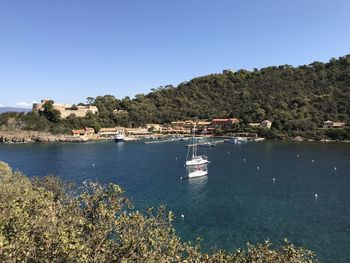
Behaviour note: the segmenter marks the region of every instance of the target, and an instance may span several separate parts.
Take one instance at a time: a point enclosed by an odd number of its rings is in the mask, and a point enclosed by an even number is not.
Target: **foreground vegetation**
[[[7,164],[0,162],[0,262],[97,262],[101,263],[108,262],[238,262],[242,263],[251,262],[317,262],[312,252],[300,247],[295,246],[287,242],[279,248],[271,248],[270,242],[254,245],[248,244],[247,249],[229,253],[219,250],[210,254],[202,253],[199,244],[183,243],[176,234],[171,222],[174,218],[173,214],[161,207],[156,210],[148,209],[144,214],[134,210],[120,187],[113,184],[102,186],[96,183],[88,183],[76,191],[70,184],[64,182],[53,176],[42,178],[29,179],[18,172],[13,172]]]
[[[71,116],[62,121],[49,111],[39,114],[34,112],[26,114],[10,113],[0,115],[0,126],[12,126],[7,123],[12,119],[12,125],[23,129],[49,131],[56,133],[69,133],[72,128],[93,127],[98,131],[102,127],[113,127],[117,126],[132,127],[142,126],[148,123],[168,123],[172,121],[197,118],[204,119],[235,117],[241,120],[235,131],[242,131],[250,128],[246,125],[250,122],[257,122],[268,119],[273,121],[271,131],[258,130],[259,134],[272,138],[288,138],[298,136],[315,139],[329,138],[333,139],[350,140],[350,129],[345,129],[325,131],[319,129],[325,120],[340,121],[350,124],[350,54],[336,59],[332,59],[327,63],[317,62],[297,67],[286,65],[268,67],[251,71],[241,70],[233,73],[209,75],[192,79],[188,82],[184,82],[176,87],[169,85],[155,89],[147,95],[141,94],[136,95],[134,99],[126,98],[118,99],[110,95],[87,98],[87,103],[97,106],[99,110],[99,115],[90,114],[82,119]],[[119,114],[115,114],[113,110],[121,110]]]

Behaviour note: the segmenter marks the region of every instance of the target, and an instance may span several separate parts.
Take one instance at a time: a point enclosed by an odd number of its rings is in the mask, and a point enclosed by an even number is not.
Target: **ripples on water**
[[[240,144],[222,144],[212,148],[204,148],[199,151],[208,155],[211,162],[208,167],[209,172],[207,177],[184,180],[179,179],[187,173],[184,164],[187,151],[184,142],[176,142],[148,145],[139,142],[118,144],[109,142],[79,144],[48,144],[0,145],[0,158],[30,176],[52,174],[80,183],[88,178],[104,183],[112,182],[117,183],[123,187],[138,209],[164,204],[177,215],[175,226],[183,240],[194,240],[199,236],[204,238],[203,245],[204,249],[222,248],[230,250],[245,246],[247,242],[261,242],[269,238],[274,243],[280,242],[286,237],[296,244],[305,246],[315,251],[321,260],[328,262],[350,262],[350,145],[340,144],[267,142]],[[179,216],[184,214],[184,220]]]

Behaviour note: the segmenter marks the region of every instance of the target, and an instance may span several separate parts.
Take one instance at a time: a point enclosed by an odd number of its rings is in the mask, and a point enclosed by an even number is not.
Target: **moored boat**
[[[115,142],[119,143],[120,142],[124,142],[125,141],[125,137],[124,134],[117,134],[114,139]]]
[[[189,178],[193,178],[205,176],[208,174],[207,170],[196,170],[194,171],[189,173],[188,176]]]
[[[207,156],[203,155],[197,155],[197,148],[198,142],[195,137],[195,124],[193,130],[192,144],[191,144],[187,153],[187,156],[185,166],[192,166],[201,165],[209,163]],[[190,159],[189,157],[190,147],[191,149],[192,147],[192,155]]]

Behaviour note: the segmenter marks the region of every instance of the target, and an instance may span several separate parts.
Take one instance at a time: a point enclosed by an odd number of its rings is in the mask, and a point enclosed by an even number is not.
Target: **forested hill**
[[[275,128],[282,129],[287,126],[291,129],[308,129],[319,126],[327,119],[350,122],[350,55],[336,59],[331,59],[329,63],[314,62],[309,65],[294,67],[286,65],[269,67],[252,71],[240,70],[234,73],[222,74],[215,74],[196,78],[181,84],[177,87],[167,86],[156,90],[146,95],[137,95],[135,99],[131,101],[127,98],[119,101],[117,107],[128,111],[130,120],[139,124],[151,122],[165,123],[171,121],[195,117],[202,119],[210,119],[216,117],[238,117],[245,122],[258,121],[265,119],[273,120]]]
[[[182,83],[176,87],[169,85],[154,90],[146,95],[142,94],[136,95],[134,99],[129,98],[117,99],[111,95],[99,96],[95,98],[88,97],[88,104],[96,105],[100,111],[97,115],[89,114],[85,117],[79,118],[72,115],[62,120],[52,112],[40,113],[34,111],[27,114],[21,113],[10,113],[0,114],[0,129],[18,129],[48,131],[56,133],[70,133],[71,128],[94,127],[96,131],[103,127],[113,127],[117,126],[134,127],[142,126],[148,123],[168,123],[172,121],[197,118],[204,119],[231,117],[239,118],[242,122],[235,128],[237,132],[250,128],[246,125],[250,122],[259,122],[265,119],[273,120],[272,128],[269,134],[260,134],[272,138],[279,138],[294,137],[299,135],[311,138],[319,139],[328,137],[342,139],[350,139],[350,129],[341,129],[335,133],[317,130],[325,120],[340,121],[350,124],[350,54],[336,59],[331,59],[328,63],[314,62],[308,65],[293,67],[288,65],[274,66],[252,71],[240,70],[223,74],[214,74],[196,78]]]

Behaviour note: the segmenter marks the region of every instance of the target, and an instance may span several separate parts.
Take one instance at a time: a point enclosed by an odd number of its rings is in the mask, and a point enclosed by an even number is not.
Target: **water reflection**
[[[188,183],[187,188],[190,200],[191,200],[192,205],[200,207],[204,206],[205,201],[206,203],[208,190],[207,188],[208,186],[208,174],[205,174],[207,175],[196,177],[192,177],[187,179]],[[207,171],[207,167],[205,164],[204,167],[199,168]],[[193,210],[196,207],[192,207]],[[194,169],[189,169],[192,170],[196,170]]]
[[[206,175],[207,176],[203,176],[194,178],[190,178],[190,180],[188,180],[189,184],[192,188],[192,190],[196,190],[194,191],[200,190],[207,184],[208,180],[208,176]]]

